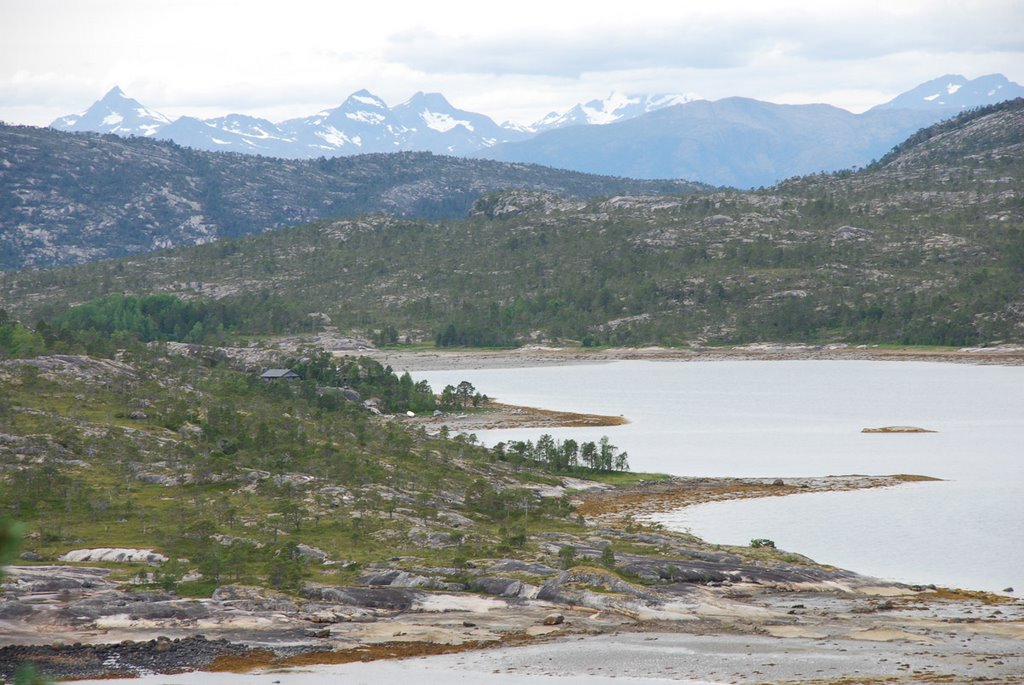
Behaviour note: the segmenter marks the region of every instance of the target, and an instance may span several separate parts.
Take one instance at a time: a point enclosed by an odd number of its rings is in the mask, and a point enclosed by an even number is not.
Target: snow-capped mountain
[[[396,106],[391,110],[401,134],[409,149],[426,150],[440,154],[463,155],[492,147],[500,143],[525,139],[529,134],[519,130],[503,128],[487,116],[454,108],[441,93],[428,93],[418,92],[412,98]]]
[[[628,95],[613,91],[607,98],[576,105],[565,113],[552,112],[530,126],[530,130],[539,132],[576,125],[603,125],[623,121],[667,107],[686,103],[698,98],[693,94]]]
[[[115,86],[102,98],[82,113],[61,117],[51,124],[52,128],[65,131],[88,131],[104,133],[111,133],[123,136],[153,136],[162,127],[171,122],[167,117],[144,106],[137,101],[126,96],[120,88]]]
[[[841,115],[823,117],[818,109],[783,108],[776,111],[808,118],[801,126],[765,118],[758,131],[742,131],[775,141],[763,154],[773,156],[775,166],[761,174],[740,174],[708,153],[705,163],[722,167],[714,171],[696,171],[676,160],[667,161],[669,141],[687,141],[721,150],[723,138],[704,140],[703,135],[737,136],[741,123],[728,118],[741,110],[731,98],[711,104],[691,94],[628,95],[614,92],[605,98],[582,103],[561,114],[553,112],[531,126],[498,125],[488,116],[455,108],[442,94],[418,92],[405,102],[392,107],[365,89],[351,94],[336,108],[279,123],[239,114],[204,120],[185,116],[173,121],[133,100],[116,87],[83,113],[57,119],[51,126],[64,131],[87,131],[153,137],[204,150],[236,152],[286,158],[334,157],[366,153],[417,151],[537,163],[582,171],[644,178],[681,176],[706,182],[757,185],[771,182],[787,174],[869,162],[880,144],[884,153],[907,132],[906,127],[926,125],[964,109],[1024,96],[1024,88],[997,74],[970,80],[955,74],[934,79],[874,108],[858,127],[865,139],[850,146],[847,155],[838,157],[829,151],[848,135],[850,126]],[[817,141],[805,141],[800,165],[779,165],[780,151],[807,131],[817,131]],[[738,150],[736,164],[747,154]]]
[[[771,185],[787,177],[864,165],[878,158],[913,132],[947,117],[947,110],[893,109],[856,114],[830,105],[781,105],[745,98],[727,98],[715,101],[697,100],[602,126],[571,126],[544,132],[522,142],[504,144],[477,154],[497,161],[525,163],[605,175],[647,179],[682,178],[717,185],[747,188]]]
[[[960,75],[951,74],[924,83],[900,95],[886,103],[876,106],[873,110],[905,109],[960,110],[987,105],[1019,97],[1024,97],[1024,87],[1010,81],[1001,74],[993,74],[979,77],[972,80]]]
[[[391,113],[385,102],[368,91],[361,90],[352,94],[338,107],[320,112],[310,117],[288,120],[279,124],[279,128],[295,145],[298,152],[290,156],[306,157],[343,155],[370,152],[396,151],[405,149],[396,139],[396,131],[390,122]]]
[[[407,101],[391,108],[380,98],[365,90],[353,93],[338,107],[322,111],[312,116],[275,123],[264,119],[238,114],[205,120],[184,116],[172,121],[124,95],[120,88],[116,87],[84,113],[60,118],[52,123],[50,127],[67,131],[90,131],[123,135],[142,135],[175,142],[184,146],[213,151],[227,151],[290,158],[309,158],[381,152],[424,151],[450,155],[466,155],[501,143],[521,140],[532,134],[519,128],[500,126],[487,116],[455,108],[441,93],[417,93]]]
[[[294,142],[281,132],[277,126],[268,120],[242,115],[233,114],[223,117],[206,120],[200,120],[193,117],[183,116],[160,128],[153,136],[159,139],[172,141],[183,146],[212,151],[228,151],[279,157],[292,157]]]

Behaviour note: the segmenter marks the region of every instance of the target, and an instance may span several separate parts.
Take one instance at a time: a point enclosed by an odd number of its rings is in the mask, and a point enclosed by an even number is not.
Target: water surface
[[[772,538],[778,546],[860,572],[895,580],[993,590],[1012,586],[1024,591],[1024,499],[1019,493],[1024,477],[1024,368],[925,362],[828,361],[723,361],[703,362],[626,361],[607,364],[425,372],[413,375],[428,380],[435,389],[467,379],[481,391],[504,402],[556,409],[626,416],[632,422],[626,426],[584,429],[482,431],[476,435],[485,443],[537,437],[541,433],[592,441],[604,435],[629,453],[632,470],[699,476],[809,476],[856,473],[869,474],[917,473],[947,479],[941,483],[925,483],[867,492],[831,493],[703,505],[665,516],[665,525],[689,530],[714,543],[743,544],[756,537]],[[937,431],[929,434],[885,435],[860,433],[862,427],[913,425]]]

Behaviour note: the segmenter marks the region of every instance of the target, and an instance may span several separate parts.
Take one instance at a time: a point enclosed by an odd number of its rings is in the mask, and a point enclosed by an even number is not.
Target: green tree
[[[576,548],[572,545],[563,545],[558,552],[561,569],[569,569],[575,564],[576,554]]]

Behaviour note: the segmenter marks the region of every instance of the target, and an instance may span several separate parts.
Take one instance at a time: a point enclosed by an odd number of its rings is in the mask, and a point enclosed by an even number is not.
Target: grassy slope
[[[222,367],[208,368],[183,358],[148,352],[123,365],[81,357],[62,364],[48,357],[0,365],[0,464],[0,511],[29,524],[28,549],[49,558],[78,547],[143,547],[190,559],[204,574],[210,590],[217,578],[290,586],[310,571],[292,547],[300,542],[326,551],[331,559],[361,564],[413,553],[436,566],[457,566],[465,557],[522,553],[523,509],[529,501],[529,526],[553,530],[579,529],[563,501],[538,499],[520,487],[528,483],[555,483],[549,474],[492,460],[488,451],[461,440],[444,441],[376,418],[349,402],[326,408],[304,387],[261,383],[254,376]],[[432,533],[455,535],[444,548],[431,549],[423,539]],[[472,523],[446,518],[449,513],[467,517]]]

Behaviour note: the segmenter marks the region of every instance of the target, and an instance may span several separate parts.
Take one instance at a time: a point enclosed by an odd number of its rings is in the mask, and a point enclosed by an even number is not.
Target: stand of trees
[[[359,393],[362,398],[378,398],[387,412],[401,412],[412,411],[416,413],[432,412],[438,405],[432,389],[426,381],[415,382],[407,371],[399,378],[392,369],[369,357],[347,357],[337,358],[322,349],[300,358],[288,360],[287,366],[303,378],[305,382],[313,382],[320,386],[339,388],[350,388]]]
[[[548,434],[543,434],[535,441],[515,441],[494,445],[493,452],[499,460],[518,462],[533,462],[557,472],[568,472],[582,468],[605,472],[629,470],[628,453],[611,444],[605,435],[597,443],[590,441],[581,444],[572,439],[558,441]]]

